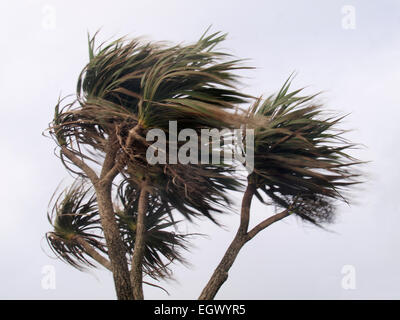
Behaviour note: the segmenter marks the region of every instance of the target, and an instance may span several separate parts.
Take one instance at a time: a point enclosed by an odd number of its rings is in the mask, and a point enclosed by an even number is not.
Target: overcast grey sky
[[[88,60],[87,45],[87,31],[92,33],[102,27],[101,38],[124,35],[137,36],[145,35],[148,39],[193,42],[209,27],[230,33],[223,47],[240,58],[251,58],[248,64],[258,68],[246,73],[246,91],[255,94],[276,92],[293,70],[298,73],[293,86],[306,87],[308,92],[325,91],[321,98],[328,108],[349,114],[345,126],[355,129],[347,137],[366,146],[356,151],[352,154],[371,163],[364,167],[369,180],[357,194],[357,205],[340,207],[338,220],[329,233],[306,225],[291,217],[267,229],[243,249],[230,273],[230,277],[217,296],[221,299],[383,299],[400,298],[400,207],[398,185],[400,152],[398,147],[400,106],[399,86],[400,82],[400,1],[345,1],[207,1],[56,1],[22,0],[0,2],[0,19],[2,46],[0,53],[0,103],[3,119],[0,127],[2,184],[0,193],[2,208],[0,228],[0,299],[115,299],[112,276],[103,271],[84,273],[48,256],[50,252],[42,236],[51,229],[45,217],[49,198],[62,179],[68,180],[68,175],[54,154],[52,141],[41,136],[52,116],[58,95],[74,93],[78,74]],[[209,238],[199,238],[187,258],[194,265],[190,268],[178,265],[173,268],[178,281],[164,284],[172,296],[167,296],[159,290],[145,287],[145,297],[151,299],[196,299],[232,238],[238,222],[238,216],[231,215],[221,221],[227,226],[226,232],[206,222],[198,223],[194,230],[207,233]],[[56,273],[56,289],[44,290],[41,285],[42,268],[47,265],[54,266]],[[355,290],[342,289],[342,267],[352,265],[356,273]],[[355,29],[343,29],[343,5],[352,5],[355,10]],[[257,202],[252,209],[252,224],[272,212]]]

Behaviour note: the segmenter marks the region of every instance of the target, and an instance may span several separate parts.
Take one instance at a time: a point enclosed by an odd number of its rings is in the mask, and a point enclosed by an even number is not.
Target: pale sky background
[[[92,33],[102,27],[101,38],[126,35],[137,36],[145,35],[148,39],[190,42],[197,40],[207,27],[230,33],[223,47],[238,57],[251,59],[249,64],[258,68],[246,74],[246,91],[255,94],[276,92],[291,72],[297,71],[294,87],[308,86],[308,92],[324,91],[322,98],[327,108],[350,114],[345,125],[355,130],[346,137],[365,145],[364,149],[356,151],[352,155],[372,162],[363,168],[368,174],[368,181],[356,195],[357,205],[340,207],[338,220],[328,232],[306,225],[291,217],[274,225],[259,235],[242,250],[217,298],[230,299],[400,299],[400,207],[398,186],[400,153],[398,145],[400,106],[399,86],[400,82],[400,1],[249,1],[45,1],[33,0],[28,1],[2,1],[0,5],[1,46],[0,57],[0,106],[3,119],[0,127],[2,152],[0,159],[1,168],[0,277],[0,299],[115,299],[112,276],[104,271],[80,272],[60,261],[52,259],[43,235],[50,229],[46,216],[48,202],[55,188],[68,174],[53,153],[54,143],[40,135],[51,119],[58,96],[74,93],[77,76],[88,60],[87,31]],[[185,257],[194,264],[190,269],[180,265],[173,267],[177,281],[162,284],[170,291],[171,297],[156,289],[145,287],[145,297],[149,299],[196,299],[234,235],[239,217],[231,214],[221,221],[228,227],[224,231],[207,222],[199,223],[194,230],[207,233],[209,238],[198,238],[193,249]],[[45,290],[41,287],[42,267],[52,264],[56,271],[56,290]],[[343,265],[353,265],[356,272],[356,289],[347,291],[341,287]],[[343,29],[343,5],[354,5],[356,15],[355,29]],[[256,203],[252,210],[253,224],[270,213],[269,209]],[[54,12],[55,24],[46,19]]]

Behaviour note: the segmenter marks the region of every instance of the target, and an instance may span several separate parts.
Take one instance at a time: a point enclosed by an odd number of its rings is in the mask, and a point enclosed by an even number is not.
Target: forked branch
[[[215,270],[207,284],[200,295],[199,300],[209,300],[213,299],[219,290],[228,278],[228,273],[241,249],[248,241],[255,237],[258,233],[274,223],[290,215],[290,208],[285,210],[266,219],[257,225],[250,231],[248,233],[248,229],[250,217],[250,210],[252,199],[255,193],[256,189],[255,185],[249,184],[246,189],[242,201],[240,224],[235,237],[228,248],[219,264]]]
[[[291,213],[289,207],[288,209],[269,217],[261,222],[252,229],[247,234],[248,241],[255,237],[258,233],[268,227],[272,224],[290,215]]]

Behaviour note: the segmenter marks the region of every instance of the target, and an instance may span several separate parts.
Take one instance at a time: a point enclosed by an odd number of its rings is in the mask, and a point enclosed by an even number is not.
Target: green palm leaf
[[[145,222],[145,249],[143,265],[144,272],[150,276],[156,279],[170,276],[169,263],[176,262],[186,263],[181,254],[181,250],[187,250],[187,238],[190,234],[184,234],[176,233],[174,230],[178,222],[173,220],[171,214],[171,208],[157,196],[150,195]],[[126,180],[120,187],[118,191],[119,198],[122,204],[122,209],[117,211],[118,222],[121,234],[127,247],[127,252],[132,255],[135,243],[136,233],[136,222],[140,190],[136,188]]]
[[[96,199],[90,188],[87,188],[83,180],[78,179],[67,189],[60,193],[55,202],[52,209],[48,214],[48,219],[55,230],[46,234],[47,241],[50,247],[57,256],[69,264],[80,270],[87,266],[93,267],[95,266],[85,253],[84,249],[78,240],[78,238],[84,239],[88,244],[106,254],[106,249],[100,232],[101,230],[98,212],[97,210]]]
[[[343,139],[344,130],[340,130],[338,126],[343,117],[334,117],[325,115],[319,105],[311,103],[315,96],[300,96],[301,90],[290,92],[291,77],[276,95],[268,98],[263,102],[259,101],[251,108],[251,116],[264,117],[264,125],[255,128],[254,164],[254,171],[249,177],[249,181],[256,184],[258,188],[256,196],[263,201],[260,191],[269,196],[277,206],[287,208],[291,207],[293,212],[302,218],[313,223],[330,222],[334,217],[334,210],[333,199],[346,200],[345,194],[348,186],[358,183],[357,179],[359,175],[353,170],[353,166],[360,163],[349,155],[347,151],[356,146]]]
[[[61,108],[61,100],[57,106],[52,128],[52,133],[59,145],[75,146],[74,150],[86,150],[85,159],[99,163],[105,152],[106,139],[112,135],[116,134],[119,146],[118,157],[121,162],[121,173],[135,181],[145,177],[158,193],[187,218],[203,215],[215,221],[213,214],[222,212],[222,208],[231,205],[225,192],[240,189],[241,184],[223,162],[211,165],[194,164],[189,166],[175,165],[160,165],[150,166],[146,160],[146,151],[149,145],[145,140],[148,130],[155,128],[163,129],[167,135],[170,121],[177,121],[178,130],[185,128],[193,129],[200,134],[200,129],[211,129],[238,128],[249,120],[244,111],[237,108],[240,104],[248,102],[251,97],[235,89],[238,78],[232,71],[243,68],[238,60],[229,60],[229,55],[215,50],[216,46],[225,39],[226,35],[215,33],[210,35],[205,34],[194,44],[168,47],[158,43],[143,43],[137,39],[129,40],[122,38],[95,49],[95,37],[89,39],[89,51],[90,61],[79,76],[77,87],[77,99]],[[73,170],[61,154],[62,159],[69,170]],[[136,136],[131,135],[134,130]]]

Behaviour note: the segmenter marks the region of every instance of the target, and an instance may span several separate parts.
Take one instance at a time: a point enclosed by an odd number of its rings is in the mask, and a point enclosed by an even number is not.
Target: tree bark
[[[228,248],[226,252],[201,294],[198,300],[210,300],[214,298],[220,288],[228,278],[228,273],[241,249],[248,240],[247,233],[249,222],[249,216],[251,203],[255,190],[255,186],[250,183],[247,187],[242,200],[241,215],[240,224],[235,237]]]
[[[111,183],[107,182],[106,184],[99,182],[95,189],[98,203],[99,212],[108,250],[117,296],[119,300],[134,300],[126,256],[126,252],[115,218],[115,216],[112,204],[111,193]]]
[[[246,242],[246,238],[241,236],[237,234],[227,250],[221,261],[215,270],[213,274],[201,293],[199,300],[213,300],[218,291],[226,281],[228,278],[228,273],[234,262],[239,252],[243,246]]]
[[[110,261],[111,270],[113,275],[118,300],[133,300],[134,298],[130,279],[130,275],[126,255],[126,251],[115,217],[111,195],[112,187],[112,182],[119,171],[116,159],[118,148],[115,132],[111,132],[105,150],[105,158],[99,178],[94,170],[90,167],[72,151],[65,146],[61,146],[61,152],[74,164],[81,169],[86,176],[90,179],[95,189],[100,219],[108,250],[108,254]]]
[[[242,201],[240,224],[236,235],[210,279],[200,295],[199,300],[213,300],[218,291],[228,278],[228,273],[243,246],[257,235],[261,231],[268,227],[272,224],[283,219],[291,214],[290,210],[291,206],[287,209],[281,212],[269,217],[258,224],[252,229],[248,231],[250,216],[250,210],[252,199],[255,193],[256,189],[255,185],[249,184],[244,194]]]
[[[145,218],[147,210],[148,202],[148,193],[144,184],[143,185],[140,191],[138,207],[138,212],[136,226],[136,231],[135,244],[132,258],[131,275],[133,291],[134,298],[137,300],[144,300],[143,289],[143,260],[145,249]]]
[[[93,259],[110,271],[112,271],[111,264],[108,260],[99,253],[83,238],[77,235],[76,240],[83,248],[85,253],[87,254]]]
[[[98,252],[83,238],[79,236],[77,236],[75,240],[83,247],[85,253],[87,254],[101,265],[108,270],[112,272],[111,265],[110,261],[108,260]],[[167,294],[170,295],[168,291],[162,287],[153,283],[148,282],[143,280],[143,284],[147,284],[147,285],[155,287],[162,290]]]

